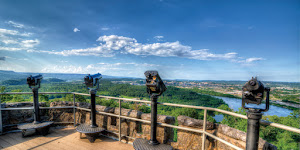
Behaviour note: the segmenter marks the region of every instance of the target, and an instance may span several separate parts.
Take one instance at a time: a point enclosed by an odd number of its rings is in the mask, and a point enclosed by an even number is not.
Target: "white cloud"
[[[110,29],[111,28],[105,27],[104,27],[100,29],[106,31]]]
[[[3,43],[8,44],[17,44],[19,42],[16,40],[2,40]]]
[[[154,38],[158,41],[163,41],[161,40],[165,37],[163,36],[155,36]]]
[[[16,35],[20,33],[19,32],[15,30],[9,30],[0,28],[0,34],[12,35]]]
[[[57,62],[63,63],[66,63],[70,61],[61,60]]]
[[[4,29],[0,28],[0,35],[11,35],[20,36],[24,36],[28,37],[29,36],[33,34],[31,33],[20,33],[19,31],[13,30]]]
[[[5,23],[12,25],[14,27],[18,28],[22,28],[26,27],[22,24],[11,21],[9,21]]]
[[[1,47],[0,46],[0,50],[10,51],[14,51],[27,50],[30,48],[32,48],[40,43],[41,42],[37,39],[33,40],[26,40],[28,39],[23,37],[28,37],[32,35],[32,33],[24,32],[22,33],[16,30],[12,30],[0,28],[0,42],[4,43],[6,45]],[[20,27],[21,27],[21,24],[17,24],[14,22],[10,21],[6,23]],[[10,45],[14,44],[13,45],[13,46]]]
[[[192,47],[186,45],[182,45],[179,41],[173,42],[156,43],[148,44],[138,43],[136,39],[122,36],[113,35],[105,36],[100,37],[96,40],[100,42],[100,46],[92,47],[84,49],[77,49],[58,51],[38,51],[40,52],[59,55],[68,56],[74,55],[83,56],[93,56],[108,57],[112,57],[119,53],[126,54],[130,54],[144,56],[148,56],[171,57],[178,57],[191,59],[204,60],[226,60],[234,62],[245,62],[250,63],[259,60],[264,60],[261,58],[248,58],[240,59],[235,52],[231,52],[222,54],[216,54],[211,52],[207,49],[193,50]]]
[[[16,51],[27,50],[27,52],[39,52],[39,51],[28,49],[31,48],[32,48],[39,44],[41,42],[37,39],[33,40],[24,40],[20,42],[19,42],[15,40],[3,40],[2,42],[6,44],[18,44],[21,46],[17,47],[0,47],[0,50],[9,51]]]
[[[44,67],[41,71],[41,72],[48,73],[79,73],[81,74],[96,73],[100,72],[103,73],[107,71],[116,70],[124,70],[124,68],[114,68],[101,66],[97,66],[93,64],[89,64],[91,65],[83,66],[65,65],[51,65]]]
[[[249,58],[245,60],[245,62],[250,63],[256,61],[260,61],[265,59],[261,58],[251,57],[253,58]]]
[[[31,48],[39,44],[41,42],[37,39],[33,40],[25,40],[21,41],[21,45],[24,47],[29,48]]]
[[[24,48],[10,47],[0,47],[0,50],[11,51],[17,51],[24,50]]]
[[[24,36],[28,37],[32,35],[34,33],[21,33],[20,36]]]
[[[41,70],[41,72],[48,73],[81,73],[79,74],[97,73],[99,72],[103,74],[108,74],[118,76],[132,76],[132,73],[129,73],[133,70],[135,70],[135,74],[137,70],[141,75],[145,69],[153,69],[161,65],[151,64],[141,63],[137,63],[131,62],[133,63],[104,63],[90,64],[85,66],[65,65],[49,65],[45,67]]]
[[[18,58],[6,56],[3,56],[7,59],[20,60],[24,61],[28,61],[30,59],[26,58]]]
[[[242,57],[238,57],[238,58],[232,60],[232,62],[234,62],[242,64],[242,66],[249,66],[247,67],[251,66],[255,65],[253,63],[257,61],[261,61],[266,59],[259,57],[260,58],[256,57],[246,58],[246,59]]]
[[[68,66],[54,65],[50,65],[46,67],[44,67],[41,71],[41,72],[46,73],[56,73],[54,72],[61,73],[87,73],[85,67],[77,66],[70,65]]]
[[[137,63],[131,62],[133,63],[97,63],[97,64],[108,67],[119,66],[123,66],[128,65],[131,66],[129,65],[136,66],[145,66],[152,67],[156,67],[161,66],[156,64],[141,63]]]
[[[74,28],[73,30],[75,33],[81,31],[77,28]]]

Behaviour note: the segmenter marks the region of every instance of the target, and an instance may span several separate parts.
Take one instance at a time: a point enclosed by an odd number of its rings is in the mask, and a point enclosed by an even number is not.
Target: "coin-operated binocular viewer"
[[[91,118],[91,123],[90,125],[84,124],[78,125],[76,129],[79,133],[80,131],[80,139],[83,132],[84,133],[89,141],[92,143],[95,141],[98,136],[100,132],[104,131],[104,129],[100,127],[96,124],[96,108],[95,99],[97,91],[99,88],[99,83],[102,76],[100,73],[96,73],[98,74],[90,75],[90,74],[84,77],[84,83],[89,91],[91,96],[91,112],[90,116]]]
[[[259,134],[260,123],[260,119],[262,118],[262,112],[265,112],[269,110],[269,96],[270,88],[266,87],[261,83],[263,82],[258,81],[257,78],[253,78],[247,82],[246,83],[243,87],[242,96],[242,106],[243,108],[248,110],[247,114],[248,120],[247,131],[246,146],[246,150],[257,150],[258,148]],[[250,107],[246,107],[245,103],[250,104],[254,104],[259,105],[261,104],[265,94],[266,91],[266,104],[264,109],[260,108]]]
[[[157,125],[157,102],[158,96],[160,96],[167,89],[165,85],[159,75],[157,71],[147,71],[144,73],[146,77],[146,81],[147,91],[151,98],[151,130],[150,141],[143,139],[139,138],[134,141],[133,143],[133,147],[137,150],[172,150],[172,146],[165,144],[161,144],[157,141],[156,137]]]
[[[31,129],[35,129],[36,133],[38,134],[47,135],[51,124],[53,123],[52,121],[42,122],[40,116],[39,102],[38,91],[39,87],[40,89],[41,80],[43,79],[42,75],[40,75],[32,76],[32,75],[27,78],[27,84],[28,84],[30,89],[32,89],[33,95],[33,100],[34,100],[33,104],[34,118],[34,122],[32,123],[22,124],[17,127],[22,130],[22,137],[25,137],[26,131],[27,130]]]

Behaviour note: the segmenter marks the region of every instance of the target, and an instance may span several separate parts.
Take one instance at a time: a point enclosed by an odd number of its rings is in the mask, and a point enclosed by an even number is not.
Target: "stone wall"
[[[135,138],[144,138],[149,140],[150,138],[151,124],[145,123],[140,122],[127,119],[121,119],[121,132],[122,136],[129,136]],[[109,131],[107,134],[111,136],[118,137],[119,127],[119,118],[111,116],[98,114],[96,116],[96,122],[98,126],[103,128]],[[71,122],[74,120],[73,109],[52,109],[49,111],[50,121],[61,122]],[[157,140],[161,143],[170,143],[173,138],[173,129],[165,127],[158,126],[157,133]],[[139,119],[150,120],[150,114],[143,113],[139,111],[121,108],[121,115]],[[76,110],[76,123],[80,124],[83,123],[90,123],[90,112],[82,110]],[[97,105],[96,106],[96,111],[101,112],[112,113],[119,116],[119,108],[115,108]],[[175,123],[175,117],[162,115],[158,115],[158,122],[173,124]],[[73,106],[73,102],[52,102],[49,107],[69,106]],[[90,108],[90,103],[84,103],[76,102],[75,105],[79,107],[86,108]],[[122,139],[128,142],[133,142],[133,140],[129,138],[123,137]],[[111,134],[112,131],[116,134]]]
[[[220,124],[215,124],[208,122],[207,121],[206,131],[226,141],[243,149],[245,149],[246,145],[246,133],[242,131],[230,127],[226,125]],[[178,138],[177,137],[177,142],[172,142],[172,144],[171,144],[174,148],[187,150],[192,149],[201,149],[202,145],[202,134],[182,130],[178,130],[177,134]],[[177,118],[179,126],[192,128],[197,129],[203,129],[203,120],[194,119],[186,116],[178,116]],[[214,150],[234,150],[234,149],[219,141],[217,141],[209,137],[207,137],[205,143],[205,149]],[[273,145],[260,138],[259,141],[259,150],[277,150],[276,146]]]
[[[33,110],[11,110],[7,111],[2,111],[2,116],[3,126],[12,125],[16,124],[33,122]],[[1,108],[14,108],[29,107],[33,107],[33,103],[31,102],[19,102],[17,103],[3,103],[1,104]],[[49,118],[46,110],[42,110],[40,111],[41,119],[44,120],[48,120]],[[39,103],[40,107],[44,107],[46,106],[44,102],[41,102]]]
[[[174,149],[187,150],[196,150],[201,149],[202,139],[202,134],[183,130],[177,130],[177,142],[173,142],[174,133],[172,128],[158,126],[157,133],[157,138],[160,143],[166,143],[172,145]],[[206,131],[245,150],[246,133],[222,124],[215,124],[207,121]],[[150,138],[151,125],[147,123],[143,123],[126,119],[121,119],[121,123],[122,139],[128,142],[132,142],[132,139],[124,137],[128,136],[136,138],[144,138],[149,140]],[[2,111],[3,121],[4,124],[16,124],[33,121],[32,110],[19,110],[17,111]],[[52,109],[48,110],[42,110],[43,120],[48,120],[58,122],[73,122],[74,120],[73,109]],[[103,133],[117,138],[119,129],[119,119],[116,117],[106,115],[96,114],[97,125],[109,131],[111,131]],[[179,127],[186,127],[199,130],[203,128],[203,120],[194,119],[186,116],[178,116],[177,118]],[[205,149],[214,150],[231,150],[232,148],[207,136],[205,142]],[[151,118],[150,114],[140,112],[135,110],[125,109],[121,108],[122,115],[139,119],[148,120]],[[90,112],[76,109],[76,116],[75,114],[77,124],[90,123]],[[99,112],[104,112],[119,115],[119,108],[115,108],[97,105],[95,109]],[[259,141],[259,150],[274,150],[278,148],[273,145],[260,138]],[[158,122],[169,124],[175,124],[175,117],[162,115],[158,115]],[[2,107],[28,107],[32,106],[32,103],[9,103],[5,104],[2,104]],[[69,106],[73,106],[73,102],[52,102],[49,107]],[[90,103],[75,102],[76,107],[90,108]],[[44,102],[39,105],[45,106]]]

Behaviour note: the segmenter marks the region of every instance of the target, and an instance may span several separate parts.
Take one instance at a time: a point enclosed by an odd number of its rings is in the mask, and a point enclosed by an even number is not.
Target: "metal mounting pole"
[[[0,136],[3,132],[3,128],[2,121],[2,109],[1,100],[1,96],[0,98]]]
[[[254,109],[250,109],[247,113],[248,120],[247,131],[246,146],[246,150],[258,150],[259,135],[260,121],[261,117],[262,119],[262,113],[259,111]]]
[[[34,88],[32,89],[34,102],[33,104],[34,110],[34,123],[40,123],[41,120],[40,119],[39,105],[38,92],[38,88]]]
[[[119,141],[121,141],[121,101],[119,98]]]
[[[96,109],[95,106],[96,108],[95,104],[96,106],[95,101],[96,91],[91,90],[90,92],[91,96],[91,127],[93,128],[98,127],[96,123]]]
[[[74,128],[76,125],[76,111],[75,104],[75,100],[76,98],[74,93],[73,95],[73,108],[74,122]]]
[[[150,134],[151,140],[150,138],[149,144],[156,145],[160,144],[159,143],[156,138],[157,124],[157,103],[158,95],[154,94],[152,94],[151,97],[151,136]]]

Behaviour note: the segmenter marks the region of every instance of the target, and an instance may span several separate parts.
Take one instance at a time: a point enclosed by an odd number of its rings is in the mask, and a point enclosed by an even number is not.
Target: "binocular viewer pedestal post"
[[[99,126],[96,124],[96,107],[95,109],[96,105],[95,101],[96,93],[98,91],[94,90],[90,90],[91,100],[91,128],[95,128]]]
[[[262,117],[262,112],[260,110],[254,109],[249,109],[247,113],[248,120],[247,124],[247,128],[246,145],[246,150],[258,150],[259,134],[260,124],[260,120]]]
[[[151,94],[151,130],[150,141],[145,139],[138,138],[134,140],[133,145],[133,146],[135,149],[136,150],[171,150],[173,149],[172,146],[165,144],[161,144],[157,141],[156,137],[157,125],[157,100],[159,95],[155,94]]]
[[[35,129],[35,133],[38,134],[44,135],[44,136],[48,134],[50,126],[50,125],[54,123],[52,121],[42,122],[40,116],[39,102],[38,97],[38,88],[37,87],[33,88],[32,87],[33,96],[33,100],[34,100],[33,104],[34,110],[33,108],[34,114],[34,121],[33,123],[29,123],[18,125],[18,127],[21,131],[22,129],[22,137],[25,137],[26,135],[26,131],[31,129]]]
[[[98,136],[100,132],[104,131],[104,129],[100,127],[96,124],[96,106],[95,99],[97,90],[93,89],[90,90],[91,100],[91,111],[90,115],[91,119],[91,125],[84,124],[78,125],[76,129],[79,133],[80,131],[80,137],[82,140],[82,133],[84,133],[85,134],[87,139],[92,143],[95,141]]]
[[[33,98],[34,102],[33,101],[34,113],[34,122],[33,122],[34,124],[39,123],[41,122],[40,117],[39,107],[38,92],[38,88],[33,88],[32,90],[33,94]]]

